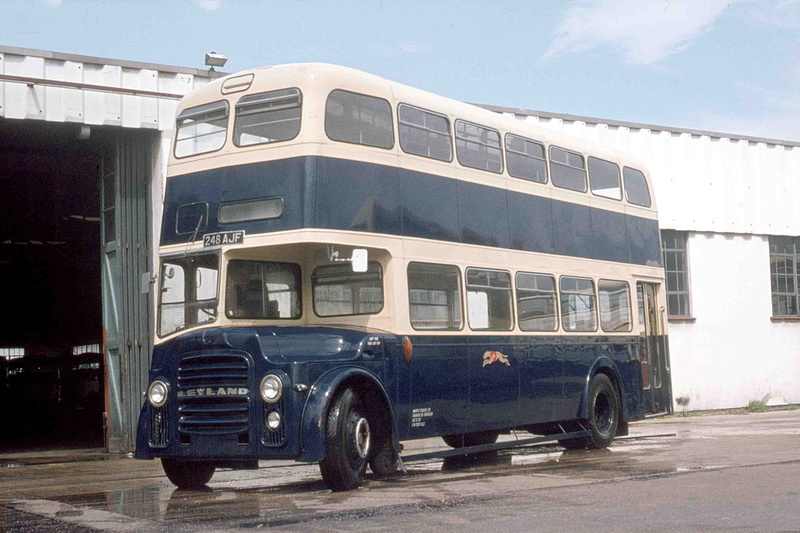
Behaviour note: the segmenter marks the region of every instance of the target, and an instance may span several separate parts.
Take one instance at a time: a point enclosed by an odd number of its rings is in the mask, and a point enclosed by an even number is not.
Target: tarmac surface
[[[630,437],[617,439],[609,450],[566,452],[554,445],[535,445],[469,458],[434,459],[406,464],[407,473],[380,480],[369,475],[360,490],[334,494],[322,483],[317,466],[287,462],[262,462],[259,471],[218,471],[205,491],[180,491],[170,484],[157,461],[139,461],[94,450],[0,455],[0,531],[16,532],[153,531],[215,531],[235,529],[272,529],[278,531],[481,531],[699,531],[800,531],[800,410],[730,415],[675,416],[632,423]],[[440,439],[407,442],[404,455],[448,449]],[[503,438],[528,438],[527,433]]]

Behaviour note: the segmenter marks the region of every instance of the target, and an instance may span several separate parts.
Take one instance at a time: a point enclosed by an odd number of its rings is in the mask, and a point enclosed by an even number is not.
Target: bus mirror
[[[368,271],[368,253],[366,249],[353,249],[351,260],[353,273],[354,272],[362,273]]]

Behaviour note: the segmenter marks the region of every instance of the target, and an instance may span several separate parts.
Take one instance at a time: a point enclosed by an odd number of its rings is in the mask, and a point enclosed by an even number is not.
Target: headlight
[[[155,380],[149,386],[147,394],[148,400],[152,406],[157,408],[161,407],[166,403],[168,396],[168,387],[166,383],[160,380]]]
[[[282,394],[282,384],[280,379],[277,376],[269,374],[263,378],[260,385],[260,393],[263,400],[268,403],[273,403],[279,400]]]

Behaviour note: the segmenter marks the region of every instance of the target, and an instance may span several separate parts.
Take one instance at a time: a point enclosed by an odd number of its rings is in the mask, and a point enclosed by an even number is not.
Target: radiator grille
[[[249,434],[249,395],[239,395],[242,389],[248,389],[250,381],[250,365],[248,359],[242,355],[223,354],[225,355],[196,355],[184,357],[178,369],[178,388],[187,393],[200,390],[203,394],[181,397],[178,409],[179,417],[178,430],[184,433],[195,434]],[[228,391],[236,391],[233,395]]]

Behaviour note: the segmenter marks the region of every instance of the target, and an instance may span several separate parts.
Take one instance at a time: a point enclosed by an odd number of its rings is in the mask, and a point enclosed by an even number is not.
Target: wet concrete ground
[[[631,425],[631,437],[617,440],[609,450],[568,452],[548,444],[505,451],[479,458],[436,460],[407,464],[408,474],[381,480],[369,476],[361,489],[346,493],[331,493],[322,482],[316,465],[264,462],[258,471],[218,471],[206,491],[177,491],[164,476],[159,463],[90,452],[47,453],[0,456],[0,531],[204,531],[269,528],[282,531],[467,531],[684,530],[800,531],[800,411],[782,411],[758,414],[660,418]],[[439,438],[406,443],[405,455],[446,448]]]

